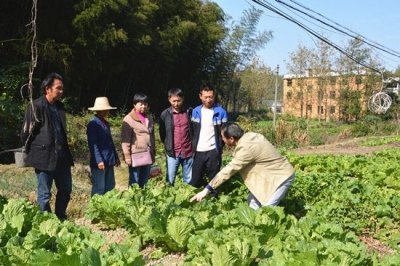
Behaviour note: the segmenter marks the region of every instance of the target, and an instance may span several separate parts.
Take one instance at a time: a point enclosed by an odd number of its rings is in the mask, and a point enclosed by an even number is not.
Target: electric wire
[[[336,49],[351,60],[363,66],[379,73],[382,79],[382,86],[379,92],[371,96],[368,102],[368,109],[376,113],[385,113],[389,108],[392,102],[391,97],[386,93],[382,91],[383,85],[383,71],[379,70],[370,64],[363,61],[358,60],[341,47],[305,25],[282,11],[264,1],[258,0],[252,0],[257,4],[287,19],[302,28],[315,37]],[[335,22],[333,23],[355,34],[355,36],[346,32],[319,19],[284,2],[280,0],[274,0],[277,2],[289,8],[307,16],[339,32],[362,42],[372,47],[381,51],[387,53],[396,57],[400,57],[399,53],[375,42],[370,41],[365,37],[346,28]],[[316,12],[299,4],[293,0],[289,0],[312,12],[316,13]],[[327,19],[327,18],[318,13],[317,14]],[[310,23],[316,24],[304,19]]]
[[[337,33],[339,32],[344,35],[351,37],[358,40],[371,47],[370,51],[374,55],[381,58],[384,58],[385,64],[395,69],[395,66],[385,60],[388,60],[394,63],[398,63],[400,62],[386,55],[385,53],[392,55],[400,59],[400,53],[394,50],[376,42],[371,40],[364,36],[336,22],[317,12],[305,6],[294,0],[288,0],[294,3],[299,6],[309,11],[318,15],[323,18],[348,31],[354,34],[354,35],[349,34],[342,30],[332,26],[327,23],[315,18],[304,12],[299,10],[299,12],[303,13],[328,26],[338,31],[333,33]],[[291,8],[293,7],[289,5],[280,0],[274,0]],[[324,28],[322,28],[328,31],[333,32]],[[298,9],[293,8],[297,11]],[[317,24],[312,23],[315,25]]]
[[[297,9],[280,0],[274,0],[284,5],[288,8],[292,8],[299,12],[300,12],[336,30],[335,32],[328,29],[322,27],[305,19],[307,21],[317,26],[322,28],[327,31],[335,33],[339,33],[345,36],[348,36],[358,40],[367,45],[371,47],[370,50],[372,54],[380,58],[384,58],[384,60],[385,64],[393,68],[396,68],[392,64],[387,62],[386,60],[393,62],[400,62],[392,58],[388,57],[385,53],[389,54],[395,57],[400,58],[400,53],[383,45],[371,40],[364,36],[338,23],[315,11],[305,6],[294,0],[288,0],[293,3],[294,3],[302,8],[314,13],[323,18],[348,31],[354,34],[354,35],[348,33],[314,17],[310,15],[303,11]]]
[[[375,42],[370,41],[366,38],[360,34],[354,32],[344,27],[339,24],[334,22],[336,24],[340,26],[353,33],[355,34],[351,34],[326,22],[311,15],[305,12],[286,3],[280,0],[274,0],[277,2],[282,4],[315,20],[343,34],[348,36],[359,40],[366,44],[370,45],[370,46],[385,52],[392,55],[400,58],[400,54]],[[302,7],[312,12],[315,12],[303,6]],[[318,13],[317,14],[321,16],[323,16]],[[327,19],[330,21],[332,20]]]
[[[400,57],[400,53],[383,45],[371,40],[370,40],[366,37],[338,23],[307,7],[301,4],[294,0],[289,0],[289,1],[294,3],[307,10],[316,14],[333,23],[338,26],[343,28],[348,31],[356,35],[358,37],[350,35],[345,32],[344,33],[349,36],[352,37],[357,38],[364,42],[365,43],[374,47],[375,47],[375,45],[383,48],[380,48],[376,47],[376,48],[391,54],[397,57]],[[280,0],[274,0],[283,4],[288,5]],[[328,24],[328,26],[332,27],[336,29],[336,27],[334,27]],[[309,17],[309,14],[305,14],[308,15]]]
[[[381,73],[382,71],[377,69],[369,64],[365,62],[358,60],[338,45],[326,38],[304,24],[295,19],[289,15],[278,9],[272,5],[267,3],[266,1],[256,0],[252,0],[252,1],[261,6],[285,18],[294,23],[305,30],[318,39],[322,41],[336,49],[350,59],[358,64],[363,66],[376,72]]]

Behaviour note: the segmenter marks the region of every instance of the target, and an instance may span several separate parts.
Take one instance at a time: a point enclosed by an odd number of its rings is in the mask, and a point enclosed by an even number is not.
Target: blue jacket
[[[221,126],[228,121],[227,112],[223,108],[216,104],[214,104],[214,113],[213,117],[214,131],[216,145],[215,146],[217,151],[222,154],[224,143],[221,136]],[[196,150],[199,139],[201,126],[201,111],[202,105],[198,105],[192,112],[193,134],[192,144],[193,146],[195,152]]]
[[[115,165],[118,157],[112,137],[110,128],[109,124],[106,120],[104,126],[102,122],[96,115],[89,122],[87,126],[87,136],[88,144],[90,152],[90,167],[94,167],[97,168],[99,163],[104,162],[105,167],[110,167]]]

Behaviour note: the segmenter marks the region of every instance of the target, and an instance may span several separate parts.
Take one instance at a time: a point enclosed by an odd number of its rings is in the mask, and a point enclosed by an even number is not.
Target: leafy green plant
[[[298,157],[289,153],[289,159],[297,168],[296,180],[288,196],[288,200],[292,197],[301,199],[306,203],[307,217],[313,217],[330,221],[341,225],[347,230],[372,235],[385,242],[392,247],[396,246],[397,236],[396,230],[400,227],[399,207],[395,204],[400,200],[397,191],[399,184],[395,179],[398,174],[397,167],[393,167],[393,162],[399,159],[400,153],[396,148],[375,153],[375,156],[345,156],[337,157],[330,155],[318,156],[308,156]],[[382,231],[384,225],[388,226]]]
[[[124,261],[124,265],[144,265],[143,257],[135,246],[131,243],[113,244],[103,253],[100,252],[106,241],[100,234],[94,233],[87,227],[80,227],[68,221],[60,222],[55,215],[47,212],[42,213],[38,211],[38,207],[34,206],[23,199],[9,199],[5,201],[3,197],[0,197],[1,201],[0,228],[0,264],[5,265],[113,265]]]
[[[176,187],[164,186],[152,180],[145,190],[133,188],[125,192],[105,195],[104,201],[120,201],[121,206],[131,206],[128,210],[122,210],[111,224],[121,221],[120,225],[133,234],[142,238],[144,247],[151,242],[166,252],[186,251],[185,262],[189,264],[210,265],[263,265],[278,264],[282,261],[320,265],[334,264],[357,265],[369,265],[376,260],[375,255],[368,253],[364,244],[360,242],[356,234],[369,233],[394,248],[398,240],[397,233],[399,226],[398,206],[399,198],[393,189],[378,190],[374,187],[388,182],[388,178],[377,179],[376,175],[388,159],[395,160],[400,154],[388,152],[379,156],[380,161],[372,163],[374,159],[364,156],[335,157],[331,156],[296,156],[291,153],[287,154],[297,171],[295,182],[282,204],[285,208],[264,208],[254,211],[243,204],[247,191],[242,184],[235,184],[235,177],[226,192],[221,188],[219,200],[204,200],[199,203],[189,203],[188,198],[195,193],[191,187],[178,183]],[[102,208],[108,204],[99,203],[96,207],[109,214],[97,217],[111,217],[114,210]],[[284,205],[292,202],[304,202],[296,206],[305,208],[305,213],[298,209],[291,209]],[[292,210],[303,215],[295,217],[283,211]],[[396,177],[396,171],[386,172]],[[374,166],[377,170],[371,173]],[[111,222],[103,219],[106,224]],[[91,214],[97,214],[96,209]],[[107,196],[115,198],[110,200]]]

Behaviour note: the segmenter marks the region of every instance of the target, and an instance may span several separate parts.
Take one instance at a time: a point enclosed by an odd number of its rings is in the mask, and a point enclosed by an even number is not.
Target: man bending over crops
[[[248,198],[249,208],[257,209],[263,206],[277,206],[292,184],[295,176],[295,170],[288,160],[279,153],[275,148],[263,135],[252,132],[244,133],[243,129],[238,125],[234,123],[227,123],[221,127],[221,135],[226,145],[235,147],[233,154],[233,158],[230,163],[221,170],[217,174],[202,191],[193,196],[189,201],[200,201],[207,195],[227,180],[238,171],[245,184],[251,192]]]

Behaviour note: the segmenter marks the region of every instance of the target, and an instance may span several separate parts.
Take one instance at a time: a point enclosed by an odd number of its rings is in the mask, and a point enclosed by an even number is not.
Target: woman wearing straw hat
[[[87,137],[90,154],[90,163],[92,187],[91,197],[95,194],[102,195],[115,188],[115,183],[114,166],[119,166],[120,164],[112,137],[109,123],[105,119],[109,112],[109,110],[116,109],[116,107],[111,107],[107,98],[108,97],[97,97],[95,100],[94,106],[87,109],[97,112],[95,115],[90,121],[87,126]]]

